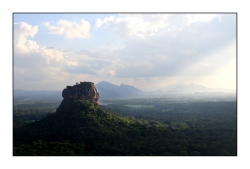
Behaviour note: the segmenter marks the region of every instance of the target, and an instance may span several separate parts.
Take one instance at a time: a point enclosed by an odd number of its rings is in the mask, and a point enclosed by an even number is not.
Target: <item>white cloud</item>
[[[236,55],[221,54],[221,49],[228,51],[231,47],[227,48],[235,41],[236,36],[235,32],[235,20],[233,16],[223,15],[218,17],[214,15],[204,18],[200,18],[195,16],[190,19],[184,15],[118,15],[96,19],[95,28],[100,29],[99,33],[103,34],[110,30],[123,39],[119,39],[122,43],[122,47],[118,48],[114,45],[115,38],[109,36],[101,43],[96,43],[94,49],[89,50],[85,49],[79,52],[66,52],[56,48],[38,47],[32,49],[32,42],[28,48],[29,41],[36,43],[30,39],[38,32],[33,33],[34,27],[27,24],[24,30],[18,33],[15,38],[18,42],[22,41],[29,53],[24,54],[28,59],[23,59],[19,55],[15,55],[15,75],[22,75],[28,79],[37,79],[28,77],[34,76],[42,78],[48,82],[65,81],[74,81],[79,78],[87,78],[91,81],[93,79],[103,80],[105,79],[113,83],[117,81],[124,83],[128,82],[131,85],[151,83],[160,84],[165,78],[164,84],[169,83],[169,78],[172,83],[184,81],[189,83],[202,77],[207,77],[216,72],[228,61]],[[52,27],[52,32],[60,34],[66,35],[64,28],[67,23],[60,27],[57,25],[53,27],[50,23],[43,23],[47,28]],[[180,79],[175,80],[171,77],[177,77]],[[33,73],[28,72],[34,69]],[[182,76],[188,78],[179,78]],[[196,24],[188,24],[196,22]]]
[[[102,20],[99,18],[96,20],[95,27],[98,28],[104,25],[109,29],[114,29],[114,30],[118,36],[123,37],[134,37],[147,38],[148,36],[160,34],[160,29],[164,28],[168,26],[168,24],[167,20],[169,15],[157,15],[153,16],[149,15],[129,14],[131,15],[117,15],[120,17],[115,17],[113,16],[107,17]],[[152,23],[150,19],[155,19]]]
[[[97,28],[101,27],[101,26],[103,23],[103,21],[99,18],[98,18],[95,23],[95,28]]]
[[[236,37],[235,23],[236,21],[233,15],[225,15],[221,17],[221,21],[216,19],[209,23],[208,18],[201,21],[197,21],[197,23],[191,26],[188,26],[187,21],[184,15],[175,15],[168,17],[172,29],[174,29],[185,25],[182,30],[175,31],[176,35],[174,38],[171,34],[174,32],[167,33],[160,36],[148,37],[147,41],[139,39],[129,41],[122,50],[116,51],[119,55],[123,56],[123,60],[120,61],[126,66],[122,69],[116,70],[116,77],[156,77],[184,75],[194,76],[201,75],[206,75],[215,70],[215,71],[229,60],[229,57],[233,59],[237,55],[217,55],[216,64],[213,63],[214,59],[212,56],[224,49],[229,50],[228,46],[235,43]],[[214,18],[217,16],[212,15],[209,19]],[[178,21],[181,21],[175,24],[173,24]]]
[[[17,46],[14,50],[14,71],[15,87],[28,89],[37,89],[46,86],[49,88],[49,84],[55,84],[60,85],[61,82],[70,84],[74,81],[79,81],[83,79],[101,77],[111,77],[115,76],[115,68],[119,65],[114,61],[109,60],[111,53],[99,51],[97,54],[89,52],[87,54],[83,53],[69,52],[58,49],[60,48],[42,47],[38,46],[35,48],[31,46],[26,45],[31,41],[35,44],[38,44],[32,40],[27,39],[27,37],[31,38],[35,36],[38,31],[33,31],[39,28],[33,26],[26,23],[21,23],[25,26],[18,26],[20,23],[16,23],[15,32],[14,31],[15,42],[18,43],[22,42],[23,46]],[[22,87],[18,84],[24,85]],[[52,88],[57,87],[53,85]]]
[[[74,38],[85,39],[90,37],[90,29],[91,27],[89,22],[83,19],[79,22],[73,22],[65,20],[59,20],[56,24],[56,26],[51,25],[49,22],[46,22],[42,24],[48,29],[50,34],[65,35],[65,36],[67,39]]]
[[[28,39],[29,38],[33,38],[38,32],[38,26],[34,26],[27,24],[29,23],[22,22],[18,22],[20,23],[14,23],[14,51],[15,57],[27,57],[31,59],[30,61],[32,61],[32,57],[38,59],[38,57],[40,61],[45,61],[48,65],[52,61],[58,62],[64,59],[63,53],[55,48],[51,48],[39,47],[39,46],[36,42],[36,41]]]
[[[38,26],[33,26],[28,24],[24,22],[20,22],[18,23],[14,23],[14,49],[15,53],[28,53],[32,50],[35,50],[39,48],[39,47],[35,41],[27,39],[29,38],[33,38],[34,36],[38,31]]]
[[[216,17],[220,19],[220,16],[215,14],[186,14],[188,15],[180,14],[129,14],[125,15],[121,15],[106,17],[103,19],[98,18],[96,21],[95,26],[97,29],[104,25],[108,29],[113,30],[119,37],[126,38],[130,37],[131,38],[138,37],[144,39],[146,39],[152,36],[158,36],[167,34],[171,34],[171,36],[175,37],[175,34],[191,24],[197,22],[208,22],[212,21]]]
[[[110,70],[109,73],[112,77],[113,76],[116,74],[115,70]]]
[[[68,61],[68,66],[78,66],[78,62],[74,60],[75,61]]]
[[[217,17],[218,18],[220,18],[218,14],[187,14],[186,16],[188,25],[189,25],[196,22],[209,22],[213,19]]]
[[[38,31],[38,26],[33,26],[23,22],[19,22],[21,23],[15,23],[14,32],[14,49],[15,57],[19,57],[23,56],[28,57],[36,57],[41,59],[47,63],[47,64],[51,64],[51,62],[63,62],[66,64],[73,65],[77,65],[76,61],[74,59],[67,57],[67,53],[64,52],[56,48],[53,48],[39,47],[37,43],[33,40],[26,39],[29,37],[33,38]]]
[[[55,62],[59,62],[59,61],[64,59],[63,53],[60,51],[59,51],[56,49],[40,48],[40,53],[46,60],[47,64],[50,64],[52,60],[57,61]]]
[[[14,28],[14,77],[17,83],[21,81],[26,84],[34,81],[39,82],[49,80],[53,81],[56,80],[61,80],[64,78],[68,78],[67,73],[65,74],[63,70],[66,67],[74,67],[78,66],[78,62],[71,53],[62,51],[56,48],[39,47],[37,43],[33,40],[26,39],[29,38],[33,38],[38,31],[38,27],[27,24],[27,23],[22,22],[20,23],[15,23]]]

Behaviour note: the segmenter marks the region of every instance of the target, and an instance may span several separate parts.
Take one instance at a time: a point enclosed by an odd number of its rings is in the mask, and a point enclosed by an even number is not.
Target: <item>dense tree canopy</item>
[[[147,108],[131,109],[128,107],[123,109],[113,106],[108,106],[104,109],[95,107],[90,101],[71,100],[67,100],[66,104],[59,106],[55,113],[50,113],[43,119],[23,125],[14,127],[14,142],[13,155],[68,155],[107,156],[128,155],[132,156],[137,155],[141,156],[146,155],[177,155],[184,156],[189,155],[193,156],[204,155],[237,155],[236,132],[236,104],[228,103],[198,103],[190,106],[197,111],[189,112],[184,112],[180,110],[187,105],[183,104],[178,105],[179,108],[175,110],[168,105],[169,110],[164,112],[156,109]],[[113,113],[107,112],[108,109]]]

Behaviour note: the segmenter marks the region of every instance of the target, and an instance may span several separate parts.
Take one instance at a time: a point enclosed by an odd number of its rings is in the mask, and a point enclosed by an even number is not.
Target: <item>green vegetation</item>
[[[84,155],[84,151],[85,147],[84,144],[73,144],[66,141],[64,142],[47,142],[39,140],[37,141],[35,141],[31,144],[26,144],[21,145],[18,147],[14,147],[13,152],[14,150],[13,154],[17,156],[21,155],[22,156],[67,156],[80,155]]]
[[[48,101],[43,100],[37,101],[31,101],[33,100],[26,101],[14,100],[13,113],[13,117],[14,127],[15,127],[27,122],[33,122],[37,120],[45,118],[48,113],[54,113],[59,105],[61,101],[54,100]]]
[[[153,155],[162,156],[207,156],[214,155],[218,156],[225,155],[237,156],[236,102],[197,102],[179,103],[153,99],[148,100],[143,99],[139,100],[120,100],[111,104],[97,108],[89,101],[71,100],[66,100],[58,108],[55,113],[48,113],[45,118],[32,122],[31,121],[14,126],[13,139],[13,155],[21,156],[23,155],[28,156],[37,155],[41,156],[52,155],[66,156],[73,155],[96,156],[149,156]],[[146,105],[137,107],[125,105]],[[153,105],[153,107],[148,108],[147,105]],[[152,104],[144,104],[149,101]]]

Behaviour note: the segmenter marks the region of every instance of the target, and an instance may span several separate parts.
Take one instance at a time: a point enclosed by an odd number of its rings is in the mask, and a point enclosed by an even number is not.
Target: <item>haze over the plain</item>
[[[124,84],[131,85],[143,90],[163,89],[170,85],[182,83],[187,85],[193,83],[205,86],[209,88],[226,88],[236,90],[236,14],[14,14],[14,89],[35,90],[61,90],[66,86],[79,81],[91,81],[96,84],[104,80],[117,85]]]

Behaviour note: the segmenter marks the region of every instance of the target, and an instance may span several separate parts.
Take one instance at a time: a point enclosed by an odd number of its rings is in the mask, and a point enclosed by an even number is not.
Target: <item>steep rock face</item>
[[[71,86],[67,86],[63,91],[62,93],[62,97],[65,99],[72,99],[77,100],[77,99],[85,101],[86,100],[88,100],[94,103],[96,107],[97,105],[98,107],[98,101],[100,97],[98,92],[94,85],[94,83],[90,82],[81,82],[78,84],[77,82],[76,85]]]

